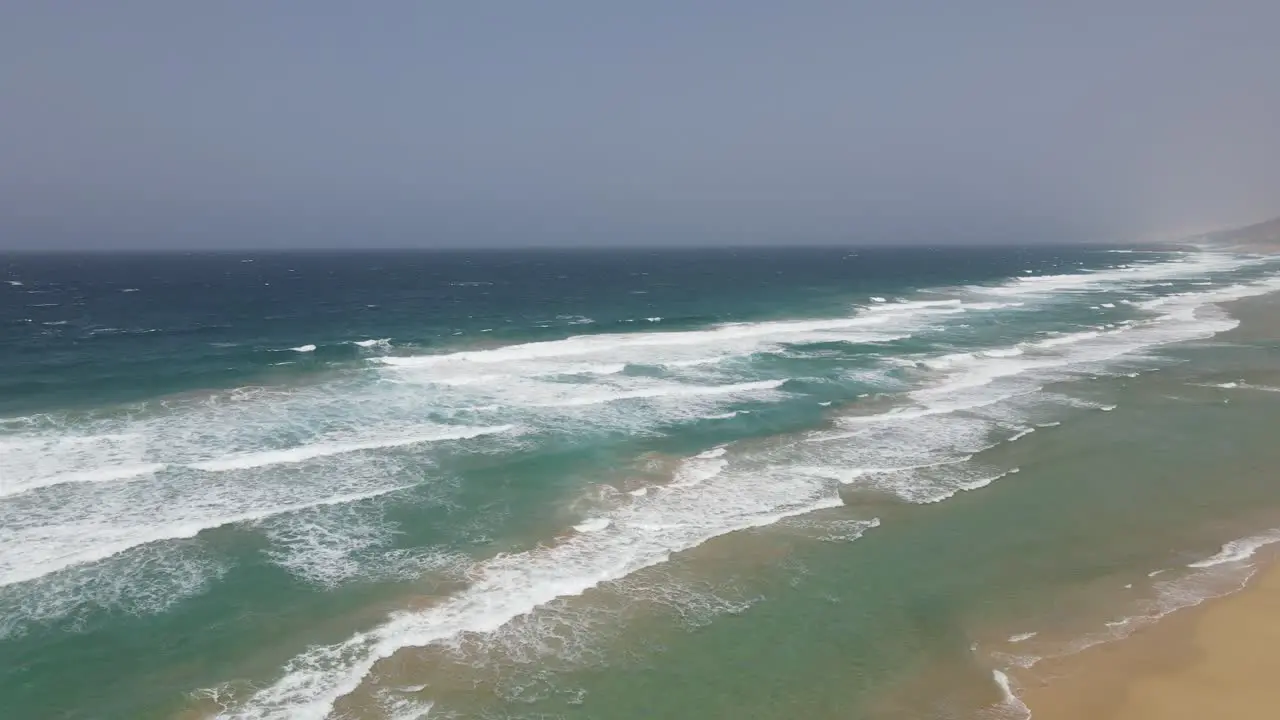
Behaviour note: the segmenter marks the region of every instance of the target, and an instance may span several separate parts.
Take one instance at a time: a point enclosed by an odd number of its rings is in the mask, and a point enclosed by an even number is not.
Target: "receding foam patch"
[[[427,573],[442,573],[448,576],[456,575],[470,562],[465,555],[443,548],[396,549],[391,547],[398,529],[386,519],[381,506],[375,501],[355,505],[336,505],[313,508],[273,518],[260,525],[271,544],[264,554],[273,562],[297,577],[320,587],[332,588],[353,581],[380,582],[416,579]]]
[[[1009,678],[1002,670],[992,670],[992,680],[1000,692],[1001,700],[996,709],[1017,718],[1030,718],[1030,710],[1015,693]]]
[[[822,517],[820,513],[814,515],[793,517],[780,522],[777,527],[781,530],[792,531],[822,542],[852,542],[862,537],[867,531],[881,526],[878,517],[867,520],[858,519]]]
[[[62,570],[103,560],[142,545],[194,537],[204,530],[258,520],[320,506],[345,504],[394,492],[426,480],[406,472],[392,459],[343,455],[328,459],[322,468],[304,464],[267,467],[210,475],[178,467],[125,483],[82,483],[57,485],[46,489],[54,494],[27,493],[0,500],[0,586],[24,583]]]
[[[361,575],[365,568],[361,561],[363,557],[390,544],[394,536],[395,528],[388,524],[379,509],[347,504],[312,508],[272,519],[262,527],[271,544],[266,553],[271,560],[298,577],[320,586],[333,587]]]
[[[21,635],[34,626],[56,622],[60,628],[72,630],[85,629],[91,626],[95,613],[118,612],[140,615],[161,613],[188,598],[204,591],[230,569],[229,563],[196,544],[187,543],[175,545],[150,545],[82,567],[49,574],[24,585],[0,587],[0,640]]]

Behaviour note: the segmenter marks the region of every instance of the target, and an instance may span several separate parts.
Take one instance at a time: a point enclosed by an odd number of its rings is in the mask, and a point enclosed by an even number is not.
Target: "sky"
[[[1280,3],[1273,0],[1083,0],[1035,3],[999,0],[862,2],[776,1],[339,1],[7,0],[0,4],[0,249],[234,248],[1007,242],[1161,239],[1280,215]]]

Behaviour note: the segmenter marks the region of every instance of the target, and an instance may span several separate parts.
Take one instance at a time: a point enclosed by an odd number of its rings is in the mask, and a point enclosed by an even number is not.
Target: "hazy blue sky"
[[[643,1],[445,2],[4,0],[0,5],[0,247],[223,247],[957,240],[1034,240],[1176,233],[1280,214],[1280,0],[1229,0],[881,2]]]

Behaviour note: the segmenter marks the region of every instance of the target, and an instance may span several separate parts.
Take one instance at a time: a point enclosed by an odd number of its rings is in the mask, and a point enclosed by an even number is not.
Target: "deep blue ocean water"
[[[402,352],[429,352],[470,345],[530,342],[583,334],[670,330],[774,318],[842,315],[869,296],[910,294],[920,289],[997,281],[1025,272],[1050,273],[1120,264],[1118,255],[1079,249],[770,249],[318,253],[25,255],[7,258],[4,270],[9,282],[0,311],[0,412],[8,414],[58,405],[91,405],[236,384],[263,375],[305,374],[364,359],[368,353],[353,342],[387,338]],[[302,359],[289,349],[315,344],[316,353]],[[275,371],[289,360],[301,367]]]
[[[1275,261],[1211,252],[1070,248],[757,249],[10,256],[0,262],[0,696],[18,718],[298,717],[507,717],[646,717],[645,703],[615,690],[626,658],[650,657],[649,640],[685,648],[688,630],[771,615],[761,597],[789,592],[775,574],[739,567],[783,544],[891,536],[889,515],[971,494],[1019,470],[998,456],[1013,440],[1113,407],[1095,391],[1063,392],[1054,388],[1171,366],[1160,351],[1236,327],[1215,304],[1278,290]],[[859,657],[869,679],[911,662],[904,646]],[[714,716],[723,701],[684,688],[691,717]],[[728,660],[731,641],[722,640],[677,656]],[[725,543],[744,548],[709,560],[702,556]],[[602,706],[602,687],[619,696]]]

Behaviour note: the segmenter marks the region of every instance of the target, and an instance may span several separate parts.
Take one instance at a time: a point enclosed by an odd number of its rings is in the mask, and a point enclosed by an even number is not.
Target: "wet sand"
[[[1096,646],[1071,657],[1045,663],[1034,672],[1042,684],[1024,687],[1020,694],[1035,720],[1188,720],[1274,717],[1280,710],[1280,618],[1280,566],[1272,560],[1242,591],[1178,612],[1118,642]]]

